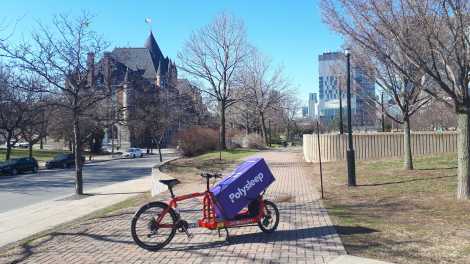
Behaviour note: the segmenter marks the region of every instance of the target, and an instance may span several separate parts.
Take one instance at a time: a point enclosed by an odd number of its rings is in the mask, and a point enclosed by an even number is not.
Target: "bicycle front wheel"
[[[166,204],[161,202],[151,202],[141,207],[135,214],[131,223],[131,229],[132,237],[137,245],[147,250],[156,251],[167,245],[173,238],[176,232],[176,226],[177,216],[173,209]],[[158,218],[162,220],[158,224],[157,222]]]

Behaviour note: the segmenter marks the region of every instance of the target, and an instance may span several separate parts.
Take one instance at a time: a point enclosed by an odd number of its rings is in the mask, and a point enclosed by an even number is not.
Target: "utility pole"
[[[347,110],[348,132],[348,137],[347,158],[347,162],[348,182],[348,186],[356,186],[355,162],[355,154],[353,144],[352,128],[351,97],[351,75],[350,58],[351,54],[349,49],[345,49],[345,53],[347,60]]]

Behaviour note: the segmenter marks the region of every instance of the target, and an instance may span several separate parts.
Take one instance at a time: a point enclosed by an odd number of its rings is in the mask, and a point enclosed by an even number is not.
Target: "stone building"
[[[103,141],[104,145],[112,144],[117,149],[125,149],[129,147],[144,147],[145,138],[136,135],[130,121],[139,105],[136,101],[136,97],[147,93],[152,94],[157,93],[159,89],[169,90],[177,94],[178,76],[177,67],[173,61],[163,54],[152,32],[151,31],[145,42],[143,47],[135,47],[115,48],[110,52],[105,52],[100,60],[95,66],[95,70],[96,82],[101,82],[104,87],[109,86],[116,91],[113,98],[110,98],[107,103],[113,105],[115,109],[123,109],[118,113],[113,113],[119,115],[119,121],[106,130],[105,137]]]

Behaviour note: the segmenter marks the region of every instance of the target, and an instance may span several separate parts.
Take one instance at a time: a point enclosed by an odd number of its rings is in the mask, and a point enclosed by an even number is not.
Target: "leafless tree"
[[[348,0],[322,0],[323,19],[337,31],[353,39],[368,49],[384,56],[397,66],[400,66],[394,59],[389,57],[384,46],[393,47],[401,52],[412,63],[436,84],[437,89],[425,89],[437,99],[443,92],[452,99],[452,104],[458,117],[458,129],[459,133],[458,142],[458,176],[457,199],[470,199],[470,119],[470,97],[469,93],[470,77],[470,39],[469,35],[470,19],[470,2],[461,0],[433,0],[421,1],[405,0],[401,1],[387,0],[366,0],[362,1]],[[399,68],[403,74],[407,74],[407,68]]]
[[[178,55],[180,62],[180,68],[194,77],[204,81],[204,86],[200,89],[206,93],[217,101],[220,120],[220,148],[226,149],[225,135],[226,127],[226,109],[238,101],[233,90],[237,88],[234,84],[236,74],[241,68],[248,54],[248,47],[245,29],[241,21],[229,14],[223,13],[217,16],[213,22],[198,31],[194,32],[190,38],[186,43],[184,48]]]
[[[98,34],[91,29],[92,16],[85,12],[80,16],[72,18],[64,14],[55,16],[52,22],[52,27],[50,28],[38,22],[38,29],[33,32],[30,40],[24,41],[16,45],[12,43],[0,43],[1,55],[15,62],[19,68],[33,73],[39,76],[48,83],[44,90],[36,92],[45,92],[57,97],[54,104],[70,117],[74,135],[73,141],[75,154],[76,174],[76,194],[83,195],[82,163],[81,158],[83,147],[83,136],[80,125],[81,119],[90,114],[91,108],[111,95],[111,90],[104,86],[97,87],[97,83],[93,81],[94,71],[94,59],[105,49],[107,45]]]
[[[22,140],[28,143],[29,157],[33,157],[33,145],[37,143],[42,139],[47,136],[47,124],[48,120],[47,109],[47,105],[40,101],[36,101],[29,104],[30,107],[26,113],[26,117],[24,125],[22,126],[21,135]]]
[[[258,116],[262,137],[263,135],[264,144],[268,145],[268,137],[266,125],[266,118],[269,111],[279,108],[281,102],[288,92],[289,84],[283,73],[282,68],[274,68],[270,59],[263,55],[255,49],[253,49],[244,68],[240,73],[239,81],[244,93],[243,98],[248,107],[251,107]]]
[[[2,66],[0,69],[0,135],[5,142],[6,146],[5,160],[9,160],[11,155],[11,149],[20,139],[22,129],[23,129],[26,122],[29,105],[31,99],[31,95],[25,94],[20,88],[20,82],[18,76],[11,71]]]
[[[164,88],[166,89],[155,89],[146,89],[135,94],[135,101],[136,103],[128,117],[127,122],[128,125],[135,137],[137,137],[141,139],[140,145],[147,148],[148,150],[157,145],[159,152],[160,160],[163,160],[161,149],[164,141],[172,130],[176,129],[178,118],[180,115],[178,112],[178,91],[175,89]]]
[[[23,99],[27,99],[24,101],[23,114],[23,121],[20,130],[20,139],[28,144],[29,152],[29,157],[33,156],[32,149],[33,145],[45,138],[47,133],[47,123],[49,119],[48,111],[47,98],[43,93],[35,91],[43,90],[46,83],[35,75],[28,72],[22,71],[20,76],[16,76],[17,91]]]
[[[229,109],[227,113],[227,119],[229,123],[233,124],[239,129],[244,131],[245,136],[255,131],[260,130],[259,126],[260,122],[259,121],[259,117],[253,108],[249,103],[248,100],[242,100],[236,104]],[[243,90],[239,90],[238,92],[243,93]],[[245,95],[241,95],[238,97],[242,97]]]
[[[427,104],[422,107],[412,118],[412,128],[420,130],[432,130],[436,131],[443,130],[455,129],[457,126],[457,121],[456,116],[453,110],[440,100],[434,99]],[[447,99],[450,101],[450,98]]]
[[[286,135],[286,140],[288,141],[292,141],[292,131],[297,128],[296,127],[296,119],[300,109],[301,104],[300,103],[298,98],[291,93],[290,93],[281,101],[282,111],[282,115],[283,123],[285,127]]]
[[[404,168],[408,170],[413,170],[413,161],[411,149],[411,117],[431,100],[431,96],[424,92],[424,88],[432,84],[426,82],[425,75],[417,66],[412,63],[401,53],[395,50],[388,51],[387,56],[368,51],[359,45],[354,50],[355,60],[356,64],[362,65],[365,74],[375,81],[379,89],[378,93],[383,93],[392,104],[394,108],[388,107],[383,108],[385,114],[396,122],[403,125],[404,139]],[[379,99],[375,94],[366,98],[370,106],[380,108],[379,111],[382,111],[381,98]],[[402,73],[401,69],[406,69],[406,74]],[[398,110],[398,113],[392,112],[392,110]],[[393,62],[387,58],[393,58]]]

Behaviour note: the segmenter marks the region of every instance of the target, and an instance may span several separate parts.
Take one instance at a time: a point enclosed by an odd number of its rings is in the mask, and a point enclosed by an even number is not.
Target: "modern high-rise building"
[[[302,109],[302,116],[303,118],[307,118],[308,116],[309,111],[308,106],[303,106]]]
[[[346,114],[347,109],[346,92],[346,56],[341,52],[329,52],[319,55],[319,94],[318,113],[321,119],[325,122],[330,122],[334,120],[339,120],[339,111],[341,103],[343,110],[343,121],[345,125],[347,121]],[[368,99],[375,95],[375,80],[366,75],[363,69],[358,65],[351,65],[351,93],[352,91],[351,104],[353,125],[357,127],[373,127],[376,121],[374,108],[368,103]],[[342,100],[340,101],[340,92]]]
[[[308,116],[313,119],[317,117],[317,104],[318,102],[317,97],[317,93],[309,93],[308,108]]]

